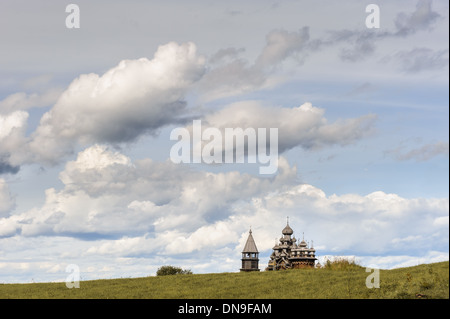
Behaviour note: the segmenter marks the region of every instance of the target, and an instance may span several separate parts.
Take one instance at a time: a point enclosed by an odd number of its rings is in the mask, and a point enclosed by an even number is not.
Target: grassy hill
[[[275,299],[280,298],[287,299],[306,298],[310,299],[345,298],[356,298],[360,299],[373,298],[444,298],[449,299],[449,261],[437,263],[420,265],[412,267],[387,270],[380,270],[380,288],[374,288],[370,289],[366,287],[366,279],[369,274],[365,268],[357,265],[351,265],[347,267],[333,267],[318,269],[307,269],[269,272],[198,274],[165,276],[137,278],[84,281],[80,282],[80,288],[68,289],[64,283],[0,284],[0,298],[117,298],[136,298],[206,299],[210,298],[219,299],[238,299],[242,298],[259,299]]]

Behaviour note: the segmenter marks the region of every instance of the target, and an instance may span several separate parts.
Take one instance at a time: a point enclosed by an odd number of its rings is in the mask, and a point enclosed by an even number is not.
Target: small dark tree
[[[191,270],[183,270],[182,268],[168,265],[166,266],[162,266],[157,270],[156,275],[159,276],[171,275],[182,274],[192,274]]]

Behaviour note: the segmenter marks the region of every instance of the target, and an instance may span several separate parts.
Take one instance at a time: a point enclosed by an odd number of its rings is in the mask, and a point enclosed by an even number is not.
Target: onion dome
[[[282,230],[282,234],[285,235],[291,235],[293,234],[293,230],[291,228],[288,223],[287,223],[286,227]]]

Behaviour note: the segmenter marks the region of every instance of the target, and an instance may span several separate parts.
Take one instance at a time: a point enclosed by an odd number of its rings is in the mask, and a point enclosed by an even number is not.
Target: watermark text
[[[192,137],[190,131],[186,128],[176,128],[171,131],[170,139],[179,141],[171,147],[170,154],[170,158],[173,163],[203,163],[210,164],[233,163],[244,163],[246,157],[248,163],[254,163],[258,162],[263,165],[259,167],[259,174],[273,174],[277,172],[278,168],[278,128],[269,128],[269,137],[267,137],[267,128],[248,128],[244,129],[240,128],[224,128],[222,132],[219,128],[211,127],[202,130],[201,120],[194,120],[192,127]]]

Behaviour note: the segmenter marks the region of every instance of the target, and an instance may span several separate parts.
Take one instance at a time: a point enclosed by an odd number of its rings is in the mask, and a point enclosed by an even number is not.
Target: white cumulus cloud
[[[206,115],[204,119],[204,129],[209,126],[218,128],[223,131],[226,128],[240,128],[244,129],[249,128],[278,128],[278,141],[279,153],[298,146],[308,149],[313,149],[333,145],[346,145],[355,142],[361,138],[371,133],[377,115],[369,114],[357,118],[341,119],[331,123],[325,118],[325,109],[313,106],[311,103],[305,103],[297,107],[290,108],[284,107],[267,106],[258,101],[244,101],[235,103],[226,106],[219,111]]]
[[[190,86],[201,78],[204,72],[204,58],[197,54],[196,46],[192,43],[179,44],[172,42],[165,45],[160,46],[152,59],[142,58],[134,60],[124,60],[103,74],[84,74],[75,79],[61,95],[51,110],[42,116],[40,124],[31,137],[30,149],[38,161],[53,162],[71,151],[74,143],[78,142],[82,144],[105,142],[115,143],[132,141],[145,133],[155,133],[166,124],[174,123],[182,119],[186,105],[185,95]]]

